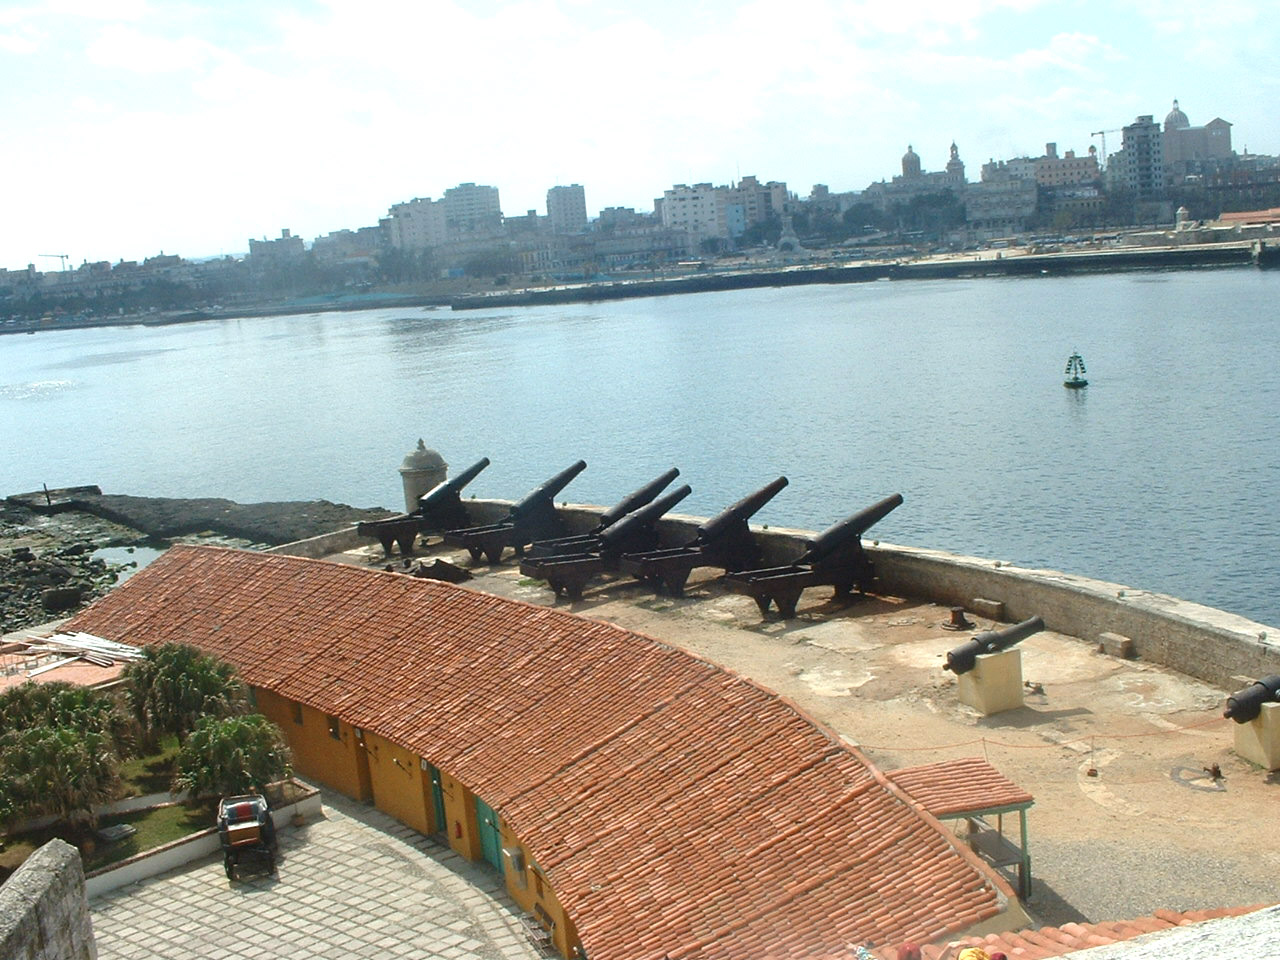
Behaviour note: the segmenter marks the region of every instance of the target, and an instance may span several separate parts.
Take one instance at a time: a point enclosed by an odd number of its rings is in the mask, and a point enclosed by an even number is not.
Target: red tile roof
[[[377,732],[451,773],[498,810],[542,868],[577,926],[588,955],[626,959],[847,957],[850,943],[936,939],[996,915],[1010,890],[971,854],[956,847],[935,819],[921,813],[861,755],[769,692],[708,662],[618,627],[437,582],[311,560],[202,547],[175,547],[66,626],[135,645],[189,641],[236,664],[248,682]]]
[[[946,761],[887,772],[886,776],[922,805],[933,816],[943,818],[999,808],[1027,806],[1033,803],[1032,795],[1002,775],[984,759],[974,757]]]
[[[1131,920],[1094,923],[1068,923],[1061,926],[968,937],[944,943],[924,946],[921,950],[922,960],[954,960],[965,947],[981,947],[986,953],[1003,952],[1012,960],[1047,960],[1100,946],[1129,940],[1152,933],[1220,918],[1239,916],[1261,909],[1266,905],[1198,910],[1182,912],[1159,910],[1154,915]],[[897,957],[896,948],[881,948],[875,952],[886,958]]]

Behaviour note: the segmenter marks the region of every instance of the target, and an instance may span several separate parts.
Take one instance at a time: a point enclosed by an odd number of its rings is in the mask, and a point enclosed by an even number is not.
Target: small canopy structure
[[[969,827],[968,841],[972,848],[996,867],[1017,867],[1019,897],[1025,899],[1030,895],[1031,876],[1028,846],[1027,811],[1035,802],[1032,795],[1004,776],[984,759],[974,757],[945,761],[887,772],[886,776],[905,792],[925,811],[940,820],[966,820]],[[1018,812],[1020,824],[1020,841],[1016,846],[1004,836],[1003,815]],[[987,817],[996,817],[996,827],[991,827]]]

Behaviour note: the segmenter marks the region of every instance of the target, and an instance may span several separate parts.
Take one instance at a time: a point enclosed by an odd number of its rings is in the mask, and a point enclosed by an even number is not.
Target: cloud
[[[170,38],[144,33],[132,27],[114,24],[105,28],[86,47],[86,56],[93,64],[145,74],[197,71],[219,56],[218,48],[192,35]]]

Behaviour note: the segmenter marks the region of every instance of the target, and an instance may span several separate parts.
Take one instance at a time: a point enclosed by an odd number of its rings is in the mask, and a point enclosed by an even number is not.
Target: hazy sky
[[[782,180],[803,196],[816,181],[844,191],[893,175],[909,142],[929,169],[941,169],[954,138],[974,180],[985,159],[1041,154],[1046,141],[1084,153],[1095,130],[1119,127],[1148,112],[1161,121],[1175,96],[1196,126],[1219,115],[1232,123],[1235,149],[1280,154],[1280,0],[1206,3],[1202,0],[790,0],[784,3],[554,0],[223,0],[217,3],[147,0],[0,0],[3,209],[0,266],[58,268],[38,254],[69,254],[72,261],[134,259],[164,251],[191,257],[245,251],[248,237],[277,236],[283,226],[308,239],[335,229],[375,224],[392,204],[470,181],[499,186],[504,213],[545,212],[545,190],[556,183],[583,183],[590,214],[612,204],[646,209],[673,182],[730,181],[740,174]]]

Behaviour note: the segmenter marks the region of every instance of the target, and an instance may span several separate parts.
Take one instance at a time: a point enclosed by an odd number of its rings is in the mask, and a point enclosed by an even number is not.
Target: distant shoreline
[[[587,302],[771,287],[910,280],[998,278],[1153,270],[1242,267],[1256,263],[1250,241],[1177,247],[1125,248],[1072,253],[1022,254],[1015,250],[982,256],[958,255],[937,259],[786,266],[698,272],[671,277],[607,281],[449,296],[437,294],[373,294],[258,304],[215,310],[185,310],[123,316],[79,317],[21,323],[0,323],[0,334],[33,333],[112,326],[159,326],[215,320],[337,312],[351,312],[382,308],[448,307],[456,311]]]

